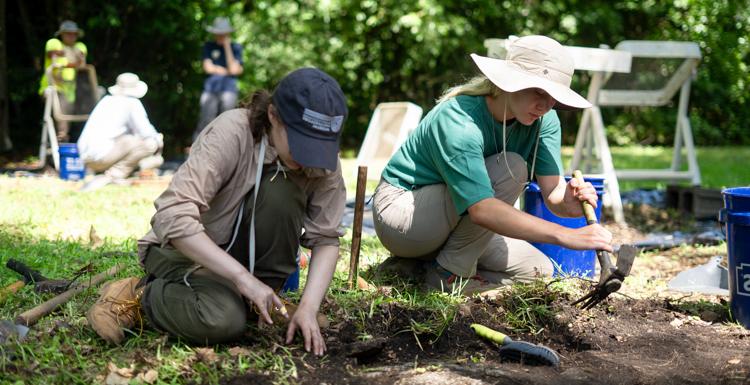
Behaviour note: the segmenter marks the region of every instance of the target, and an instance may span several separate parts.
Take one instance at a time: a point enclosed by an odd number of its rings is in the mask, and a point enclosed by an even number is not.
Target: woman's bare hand
[[[305,350],[313,353],[318,356],[322,356],[326,350],[326,346],[317,321],[317,312],[303,307],[300,307],[293,315],[287,330],[286,337],[286,344],[292,343],[296,330],[300,331],[303,337]]]
[[[612,252],[612,233],[597,223],[577,229],[567,229],[561,236],[560,245],[571,249],[580,250],[602,250]]]
[[[275,311],[279,313],[286,318],[288,318],[282,301],[271,288],[250,274],[249,273],[244,277],[234,282],[240,294],[252,303],[262,322],[269,324],[274,324],[270,314]]]

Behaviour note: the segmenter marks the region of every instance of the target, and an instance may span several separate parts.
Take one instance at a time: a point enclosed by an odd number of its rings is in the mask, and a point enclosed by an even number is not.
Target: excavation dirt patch
[[[721,304],[705,305],[703,312],[714,312],[713,319],[708,322],[693,313],[698,307],[686,301],[611,299],[607,304],[588,311],[582,311],[569,305],[571,299],[563,296],[551,304],[555,315],[547,319],[536,334],[514,332],[505,328],[499,321],[506,302],[501,293],[498,298],[473,300],[459,308],[454,321],[439,338],[432,334],[416,334],[412,326],[433,318],[431,311],[407,309],[399,305],[387,304],[378,307],[364,330],[356,330],[353,322],[343,323],[328,331],[329,354],[322,359],[299,354],[297,382],[309,384],[496,384],[545,384],[554,383],[577,384],[743,384],[750,382],[750,332],[739,327],[724,323],[730,318]],[[473,323],[480,323],[511,334],[514,338],[545,345],[555,350],[561,357],[561,367],[530,366],[523,363],[502,361],[497,346],[477,338],[468,326]],[[225,383],[267,383],[268,377],[248,374],[239,378],[227,379]]]
[[[683,247],[649,254],[634,264],[635,280],[624,286],[621,295],[612,296],[603,304],[587,311],[569,305],[574,299],[566,292],[553,292],[548,286],[535,294],[550,310],[549,315],[536,319],[536,330],[518,330],[508,326],[504,316],[512,304],[506,292],[491,298],[474,298],[456,309],[453,321],[439,333],[420,333],[420,325],[436,325],[435,310],[410,308],[394,303],[383,303],[374,307],[363,302],[361,312],[370,316],[366,321],[335,320],[327,332],[328,355],[321,359],[302,354],[296,354],[298,373],[293,382],[309,384],[551,384],[750,384],[750,332],[732,322],[725,298],[666,292],[665,282],[682,270],[704,263],[715,254],[713,249]],[[550,347],[560,355],[561,363],[558,368],[503,361],[496,345],[479,339],[469,327],[472,323],[479,323],[504,332],[514,338]],[[691,218],[677,216],[665,211],[645,206],[628,208],[629,227],[605,222],[618,243],[630,243],[644,238],[646,233],[668,229],[688,229],[694,224]],[[225,383],[263,383],[269,379],[248,374],[239,378],[227,379]],[[336,305],[328,303],[327,314],[342,314]],[[589,283],[577,281],[582,293],[587,290]]]

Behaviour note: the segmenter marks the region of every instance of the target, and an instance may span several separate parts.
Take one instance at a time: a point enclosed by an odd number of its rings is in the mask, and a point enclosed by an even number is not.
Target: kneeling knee
[[[199,315],[201,321],[202,327],[196,342],[208,344],[213,344],[231,341],[236,339],[243,335],[246,326],[247,318],[246,309],[244,303],[240,298],[235,301],[223,301],[220,305],[213,303],[205,307]]]

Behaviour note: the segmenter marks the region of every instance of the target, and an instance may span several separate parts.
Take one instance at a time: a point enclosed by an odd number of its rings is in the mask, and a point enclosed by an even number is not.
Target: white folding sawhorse
[[[604,46],[600,48],[593,48],[573,46],[564,46],[568,53],[573,57],[575,70],[582,70],[590,72],[592,77],[589,87],[587,99],[595,106],[589,109],[584,109],[581,126],[588,125],[587,121],[591,119],[591,110],[596,108],[597,93],[605,77],[613,73],[629,73],[631,68],[631,56],[630,52],[609,49]],[[604,172],[605,188],[608,193],[605,197],[605,202],[610,203],[614,211],[615,221],[622,223],[624,219],[619,191],[619,186],[610,156],[607,163],[603,169],[612,171],[610,173]],[[506,54],[506,44],[511,40],[505,39],[485,39],[484,44],[488,51],[488,56],[505,60]],[[603,129],[594,138],[597,143],[603,143],[609,155],[606,138]],[[581,129],[579,129],[577,140],[581,137]],[[570,167],[575,168],[575,164]]]
[[[614,50],[631,53],[633,59],[664,60],[680,60],[681,64],[668,78],[665,84],[647,89],[637,84],[632,84],[625,89],[606,88],[609,77],[599,72],[594,73],[588,92],[588,100],[593,104],[592,108],[585,110],[576,139],[574,155],[571,164],[571,169],[576,169],[583,163],[585,172],[590,172],[595,156],[606,179],[610,183],[609,188],[615,219],[619,223],[624,222],[620,197],[618,180],[690,180],[693,185],[700,185],[700,174],[687,109],[692,77],[701,58],[700,50],[697,44],[692,42],[656,41],[623,41],[616,46]],[[625,169],[615,170],[606,137],[600,106],[646,106],[663,106],[669,103],[678,90],[680,90],[672,163],[670,169]],[[668,66],[661,64],[659,68],[652,70],[651,74],[637,70],[627,77],[656,75],[652,72],[670,73]],[[681,171],[681,150],[684,143],[688,167],[688,171]]]
[[[48,85],[44,92],[45,103],[39,152],[40,167],[45,167],[48,153],[52,155],[54,166],[56,170],[60,170],[59,157],[59,147],[57,139],[55,124],[55,120],[71,122],[83,122],[87,120],[90,115],[86,114],[69,115],[62,113],[58,94],[54,85],[54,78],[51,73],[53,66],[49,66],[46,70]],[[79,76],[86,71],[95,102],[99,97],[98,83],[94,66],[90,64],[78,69]]]

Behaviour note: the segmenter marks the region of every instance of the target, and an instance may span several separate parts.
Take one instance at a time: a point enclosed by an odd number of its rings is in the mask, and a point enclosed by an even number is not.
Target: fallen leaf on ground
[[[377,289],[374,286],[361,277],[357,277],[357,287],[361,290],[366,290],[368,291]]]
[[[144,382],[148,384],[152,384],[155,383],[158,378],[158,373],[157,371],[153,369],[149,369],[149,370],[145,372],[139,373],[136,379],[142,382]]]
[[[228,348],[228,353],[229,353],[231,357],[246,356],[250,354],[250,350],[246,348],[237,346],[229,349]]]
[[[95,229],[93,225],[91,225],[89,235],[89,246],[93,249],[97,248],[103,245],[103,241],[97,234]]]
[[[105,385],[127,385],[133,376],[133,368],[120,368],[114,363],[111,362],[107,364],[108,373],[105,379]]]
[[[213,348],[195,348],[195,354],[198,360],[199,360],[205,364],[212,364],[218,361],[220,359],[216,353]]]
[[[731,359],[727,361],[729,362],[727,363],[734,365],[738,364],[742,361],[739,359]]]

